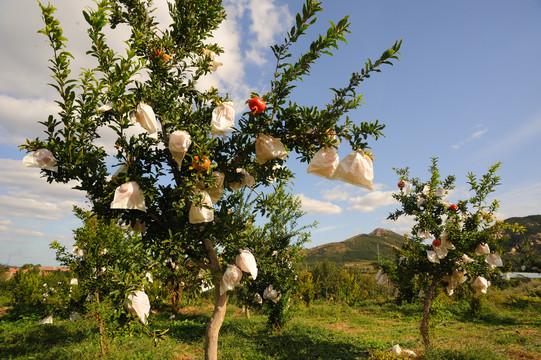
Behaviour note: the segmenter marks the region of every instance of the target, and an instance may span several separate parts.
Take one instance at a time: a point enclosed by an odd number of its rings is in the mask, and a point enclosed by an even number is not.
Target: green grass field
[[[371,302],[355,307],[339,304],[320,302],[308,308],[300,304],[292,319],[280,333],[267,330],[265,316],[253,313],[249,320],[242,315],[238,307],[229,304],[226,319],[222,328],[219,347],[221,359],[392,359],[391,354],[380,352],[396,344],[415,351],[423,359],[541,359],[541,306],[536,302],[516,305],[485,305],[481,314],[476,316],[465,315],[464,304],[441,301],[433,315],[433,332],[434,346],[428,353],[423,351],[417,326],[419,322],[419,304],[412,304],[399,306],[392,303],[379,303]],[[89,318],[73,323],[68,320],[56,319],[52,325],[38,325],[38,317],[24,316],[16,320],[8,311],[0,319],[0,359],[92,359],[101,358],[96,322]],[[166,338],[155,346],[151,337],[143,333],[141,326],[136,325],[130,333],[125,333],[109,340],[106,359],[202,359],[205,327],[212,309],[208,302],[203,302],[199,306],[183,308],[183,313],[169,321],[170,312],[164,311],[152,315],[149,330],[168,329]]]

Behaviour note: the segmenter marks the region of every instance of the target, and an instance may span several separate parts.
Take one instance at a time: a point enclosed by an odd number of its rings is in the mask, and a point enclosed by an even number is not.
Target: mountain
[[[392,256],[392,247],[401,247],[404,237],[387,229],[377,228],[369,234],[361,234],[345,240],[341,242],[335,242],[326,244],[313,248],[305,250],[306,257],[305,262],[309,264],[325,260],[340,263],[356,262],[363,260],[376,261],[378,258],[378,249],[380,257],[390,259]]]
[[[504,234],[509,236],[509,240],[504,242],[503,247],[509,252],[503,256],[504,262],[509,262],[513,268],[518,269],[526,266],[527,271],[540,271],[541,267],[541,215],[532,215],[532,216],[508,218],[504,221],[511,224],[518,223],[526,228],[524,234],[514,233],[508,230]]]
[[[381,258],[392,259],[392,247],[401,247],[404,237],[387,229],[377,228],[369,234],[361,234],[340,242],[335,242],[326,244],[313,248],[304,250],[306,255],[305,263],[310,264],[320,261],[326,260],[337,263],[347,263],[363,261],[376,261],[378,258],[378,249]],[[514,263],[521,265],[520,249],[519,244],[528,243],[532,256],[532,267],[541,262],[541,215],[532,215],[532,216],[508,218],[504,221],[511,224],[518,223],[526,228],[525,234],[517,234],[507,230],[504,234],[509,236],[509,240],[504,242],[502,245],[509,253],[505,259]]]

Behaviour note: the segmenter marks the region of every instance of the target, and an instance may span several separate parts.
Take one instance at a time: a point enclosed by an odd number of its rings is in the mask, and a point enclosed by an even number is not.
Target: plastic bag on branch
[[[427,257],[430,262],[435,263],[440,263],[439,258],[436,252],[437,251],[427,250]]]
[[[371,190],[373,190],[373,168],[372,159],[361,150],[357,150],[346,156],[339,164],[333,177],[334,180],[339,180]]]
[[[47,149],[40,149],[36,151],[27,155],[23,159],[23,165],[26,167],[38,167],[43,169],[52,171],[57,172],[59,167],[55,166],[57,162],[53,155],[51,151]]]
[[[219,66],[222,66],[223,64],[223,63],[215,61],[215,54],[211,50],[205,49],[201,52],[203,52],[203,55],[207,56],[208,55],[209,56],[211,61],[210,64],[210,71],[213,72],[217,70]]]
[[[483,243],[477,246],[475,250],[475,254],[480,256],[481,255],[487,255],[490,253],[490,249],[488,245],[489,244]]]
[[[474,287],[476,291],[476,296],[480,296],[481,295],[486,294],[487,290],[490,285],[489,281],[483,277],[478,277],[472,282],[472,287]]]
[[[148,316],[150,311],[150,304],[148,296],[145,292],[140,290],[128,296],[128,300],[124,301],[124,306],[127,311],[133,314],[138,316],[142,323],[146,325]]]
[[[251,187],[255,185],[255,181],[254,177],[250,175],[247,171],[243,169],[237,168],[235,172],[243,174],[242,175],[242,181],[240,182],[233,182],[229,183],[229,187],[233,190],[237,190],[244,186],[246,186]]]
[[[317,151],[309,165],[307,169],[307,173],[326,178],[331,180],[338,166],[339,162],[339,157],[337,152],[332,148],[324,147]]]
[[[263,164],[267,161],[273,159],[279,158],[285,160],[287,157],[287,152],[283,144],[279,138],[275,138],[271,136],[263,134],[259,134],[256,140],[255,146],[256,154],[256,158],[259,164]]]
[[[51,315],[47,317],[42,319],[39,321],[39,325],[49,324],[53,324],[53,316]]]
[[[211,128],[211,134],[220,136],[225,136],[225,134],[234,131],[234,124],[235,112],[234,107],[232,101],[227,101],[222,103],[215,108],[212,113]]]
[[[85,255],[83,250],[78,247],[79,246],[74,246],[71,251],[72,254],[77,256],[82,257]]]
[[[123,229],[132,230],[136,232],[143,233],[146,231],[146,227],[145,223],[138,219],[136,219],[135,222],[128,223],[128,222],[123,223],[120,227]]]
[[[242,276],[242,271],[235,265],[227,265],[227,269],[222,277],[220,288],[220,294],[222,295],[228,291],[232,290],[234,287],[240,283]]]
[[[493,253],[491,254],[490,254],[486,257],[485,262],[493,267],[501,267],[503,266],[503,262],[500,256],[500,255]]]
[[[189,213],[189,222],[193,224],[203,223],[210,222],[214,220],[214,210],[212,207],[212,201],[210,196],[207,191],[200,191],[200,193],[203,197],[203,204],[211,208],[203,207],[199,207],[192,203]]]
[[[277,303],[281,298],[281,293],[275,289],[274,290],[272,285],[269,285],[264,291],[263,296],[265,299],[275,302],[273,303]]]
[[[475,261],[467,255],[465,254],[463,254],[461,258],[461,260],[465,263],[471,263]]]
[[[187,131],[177,130],[170,134],[169,143],[169,149],[171,153],[173,158],[177,163],[180,169],[183,160],[192,142],[190,134]]]
[[[128,168],[126,165],[122,164],[122,166],[121,164],[112,176],[111,175],[111,180],[116,182],[119,178],[119,176],[123,174],[127,174]]]
[[[255,258],[249,250],[245,249],[244,250],[240,250],[240,254],[236,256],[236,266],[240,268],[244,272],[249,272],[254,280],[257,278],[258,270]]]
[[[222,197],[224,189],[224,183],[225,175],[220,172],[217,171],[213,172],[213,176],[214,176],[218,185],[214,187],[208,188],[207,191],[210,196],[211,200],[213,204],[217,203],[220,198]]]
[[[136,110],[130,113],[130,121],[135,124],[135,123],[139,123],[149,134],[152,138],[157,138],[157,134],[158,128],[155,114],[152,107],[143,102],[138,105]]]
[[[382,269],[379,269],[375,276],[375,279],[377,283],[377,285],[386,285],[388,282],[388,275],[384,273]]]
[[[141,190],[138,184],[134,181],[130,181],[118,187],[115,191],[114,198],[110,206],[111,209],[117,209],[140,210],[146,212],[145,200]]]
[[[72,322],[75,322],[81,320],[81,317],[79,313],[74,311],[72,312],[71,312],[69,316],[69,320]]]

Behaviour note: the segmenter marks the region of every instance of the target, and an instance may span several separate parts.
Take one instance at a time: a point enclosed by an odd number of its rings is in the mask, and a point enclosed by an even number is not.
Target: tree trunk
[[[205,343],[205,360],[217,360],[218,354],[218,344],[219,332],[225,317],[227,301],[227,293],[220,295],[220,279],[214,279],[215,295],[214,311],[206,330]]]
[[[179,314],[181,306],[180,306],[182,298],[183,288],[176,278],[169,285],[169,294],[172,307],[172,310],[174,314]]]
[[[430,347],[429,324],[429,315],[431,303],[434,296],[435,290],[437,286],[438,280],[437,276],[435,273],[429,286],[425,300],[420,328],[420,330],[425,348]]]
[[[99,329],[100,348],[101,350],[102,356],[105,356],[105,345],[104,341],[105,333],[103,324],[103,320],[101,314],[102,311],[101,306],[99,294],[99,290],[96,293],[96,298],[98,306],[98,314],[97,314]]]

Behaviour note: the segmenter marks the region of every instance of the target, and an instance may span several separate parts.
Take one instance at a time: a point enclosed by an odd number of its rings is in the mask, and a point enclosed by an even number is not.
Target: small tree
[[[396,254],[396,261],[392,264],[386,264],[382,267],[386,274],[378,273],[377,277],[381,284],[388,277],[398,288],[402,299],[409,300],[420,291],[424,299],[424,304],[420,329],[425,347],[430,346],[429,327],[429,316],[431,305],[439,287],[444,287],[450,296],[460,284],[467,282],[474,288],[477,297],[484,294],[490,284],[488,280],[502,264],[500,255],[503,251],[501,246],[502,238],[500,234],[502,229],[511,228],[516,232],[522,229],[516,225],[512,226],[496,219],[494,215],[500,205],[497,199],[488,204],[488,197],[500,183],[500,179],[495,173],[500,167],[500,163],[491,166],[486,174],[478,178],[473,173],[468,173],[468,182],[472,196],[465,200],[458,200],[454,203],[444,200],[454,187],[455,177],[451,175],[442,180],[437,165],[437,159],[433,157],[430,169],[430,179],[426,182],[410,177],[408,168],[402,169],[395,169],[400,178],[398,185],[400,192],[392,196],[401,204],[401,208],[390,214],[389,219],[396,220],[401,216],[411,216],[414,221],[411,233],[406,239],[402,247]]]
[[[82,220],[84,225],[74,231],[75,245],[71,251],[57,242],[51,243],[51,248],[55,249],[57,260],[62,264],[70,267],[77,281],[73,285],[83,295],[75,305],[75,310],[84,310],[87,306],[96,316],[99,329],[101,351],[105,354],[107,333],[113,333],[130,319],[131,315],[127,315],[122,306],[128,300],[128,296],[144,288],[152,278],[149,272],[152,266],[151,260],[143,247],[141,236],[133,231],[122,229],[114,219],[100,219],[97,215],[75,208],[75,214]]]
[[[220,94],[216,88],[201,91],[195,86],[203,76],[217,69],[220,64],[213,57],[223,51],[217,44],[211,42],[212,34],[226,16],[220,0],[177,0],[168,3],[172,22],[164,32],[158,28],[148,0],[98,0],[97,8],[83,11],[92,45],[87,53],[97,61],[97,67],[83,70],[78,78],[71,77],[70,61],[71,55],[65,48],[66,41],[52,6],[40,5],[46,26],[40,32],[49,39],[53,52],[51,63],[53,86],[59,93],[60,113],[42,122],[46,129],[46,138],[28,141],[20,149],[34,152],[27,161],[41,167],[49,182],[77,181],[76,188],[85,192],[95,214],[103,218],[119,218],[132,225],[142,222],[147,226],[142,242],[163,267],[168,259],[189,257],[193,263],[212,274],[215,291],[215,308],[207,329],[205,345],[205,358],[216,359],[219,331],[225,315],[227,294],[219,290],[226,263],[219,259],[220,250],[226,251],[222,259],[230,259],[238,253],[240,236],[246,228],[243,222],[237,220],[244,215],[229,212],[235,205],[231,196],[239,187],[246,186],[253,188],[267,186],[271,178],[286,180],[293,174],[284,167],[288,153],[296,153],[301,162],[308,162],[319,149],[337,147],[340,140],[347,143],[359,154],[368,149],[368,136],[378,139],[384,126],[376,121],[355,124],[344,114],[362,105],[361,95],[357,93],[359,85],[384,65],[396,60],[402,42],[397,42],[374,62],[369,60],[361,71],[353,73],[343,88],[332,89],[334,94],[323,108],[299,105],[289,99],[296,83],[308,76],[312,64],[324,54],[330,55],[345,39],[349,27],[348,16],[330,25],[325,35],[319,36],[297,60],[290,62],[291,48],[316,20],[316,14],[322,10],[319,2],[307,0],[282,44],[272,47],[276,65],[269,92],[260,96],[253,92],[249,107],[233,129],[234,107],[227,94]],[[122,24],[131,30],[124,55],[117,54],[108,46],[104,32],[107,26],[114,28]],[[116,139],[112,156],[97,141],[104,129],[113,130]],[[129,135],[136,122],[144,129],[137,135]],[[119,168],[114,177],[109,174]]]
[[[310,234],[307,230],[316,225],[300,226],[297,221],[305,214],[301,209],[300,200],[286,191],[286,184],[277,184],[271,193],[247,204],[249,210],[244,212],[250,214],[254,212],[252,206],[256,207],[256,213],[265,219],[264,225],[260,226],[255,224],[253,219],[248,220],[248,231],[239,244],[248,247],[258,260],[258,274],[256,280],[252,279],[247,280],[242,287],[237,290],[237,294],[248,312],[249,306],[255,306],[259,303],[267,314],[269,327],[279,331],[285,324],[290,316],[291,301],[296,292],[300,273],[301,251],[303,245],[309,240]],[[273,294],[265,298],[265,294]]]

